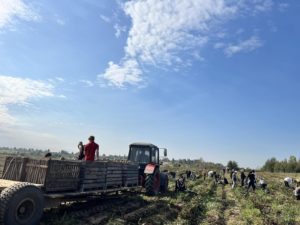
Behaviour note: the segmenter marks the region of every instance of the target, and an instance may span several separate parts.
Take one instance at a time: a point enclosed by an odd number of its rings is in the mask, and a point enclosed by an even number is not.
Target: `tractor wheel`
[[[20,183],[13,186],[7,188],[2,191],[0,197],[0,225],[35,225],[39,224],[39,222],[42,216],[44,207],[44,199],[42,191],[34,185],[27,183]]]
[[[149,195],[157,195],[159,193],[160,185],[160,174],[158,169],[156,169],[153,174],[147,174],[145,179],[145,183],[146,193]]]
[[[161,173],[160,180],[160,189],[161,193],[166,193],[168,190],[168,184],[169,182],[168,175],[164,173]]]

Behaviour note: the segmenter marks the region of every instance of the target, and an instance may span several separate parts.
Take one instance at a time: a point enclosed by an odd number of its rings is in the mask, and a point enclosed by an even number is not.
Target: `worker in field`
[[[236,185],[237,181],[237,171],[233,171],[235,172],[232,174],[232,189],[234,189]]]
[[[284,183],[286,187],[291,187],[292,183],[293,183],[293,179],[289,177],[285,177],[284,179]]]
[[[99,146],[96,142],[95,144],[95,138],[94,136],[90,136],[88,139],[89,143],[84,146],[85,160],[88,161],[93,161],[95,160],[95,156],[96,154],[96,159],[99,159]]]
[[[214,171],[210,171],[207,173],[208,177],[213,178],[214,176]]]
[[[192,172],[189,170],[187,170],[186,173],[187,179],[189,179],[191,175]]]
[[[226,177],[224,175],[223,184],[225,185],[229,184],[229,183]]]
[[[258,183],[260,187],[264,190],[266,190],[267,186],[267,183],[264,178],[260,178]]]
[[[181,192],[186,190],[185,179],[183,175],[180,175],[179,179],[176,180],[175,185],[175,192]]]
[[[234,170],[235,169],[232,169],[230,173],[230,178],[232,181]]]
[[[245,184],[245,182],[246,176],[244,170],[242,170],[241,173],[240,177],[241,179],[241,186],[242,188]]]
[[[248,182],[248,186],[247,190],[251,189],[250,188],[251,186],[254,192],[256,187],[255,185],[256,179],[255,175],[255,171],[253,170],[250,172],[249,173],[247,177]]]
[[[82,141],[80,141],[78,145],[79,155],[78,156],[78,160],[81,160],[85,158],[84,151],[84,146]]]
[[[294,194],[297,200],[300,200],[300,186],[297,186],[294,191]]]
[[[205,181],[207,174],[207,172],[205,168],[203,171],[203,175],[204,181]]]
[[[218,173],[216,173],[215,178],[215,182],[218,183],[221,178],[221,175]]]

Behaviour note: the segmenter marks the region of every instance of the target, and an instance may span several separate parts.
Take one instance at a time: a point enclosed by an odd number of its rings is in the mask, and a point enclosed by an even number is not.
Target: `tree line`
[[[290,156],[289,159],[285,159],[281,161],[278,160],[274,157],[270,159],[267,160],[262,168],[262,170],[270,172],[278,172],[295,173],[299,173],[300,171],[300,157],[297,161],[297,158],[294,156]]]

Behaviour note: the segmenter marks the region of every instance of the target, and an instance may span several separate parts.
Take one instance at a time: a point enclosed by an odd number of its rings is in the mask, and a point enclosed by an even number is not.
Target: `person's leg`
[[[254,192],[256,188],[256,187],[254,182],[252,182],[252,187]]]

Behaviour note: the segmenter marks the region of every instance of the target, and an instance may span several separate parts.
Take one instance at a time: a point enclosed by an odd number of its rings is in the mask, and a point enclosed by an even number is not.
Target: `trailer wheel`
[[[20,183],[13,186],[7,188],[2,191],[0,197],[0,225],[37,225],[42,217],[44,206],[44,199],[42,191],[34,185],[27,183]]]
[[[146,193],[149,195],[157,195],[159,193],[160,185],[160,174],[158,169],[156,169],[153,174],[147,174],[145,179],[145,183]]]

